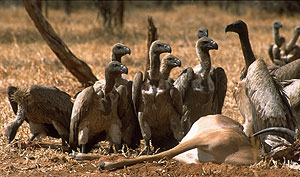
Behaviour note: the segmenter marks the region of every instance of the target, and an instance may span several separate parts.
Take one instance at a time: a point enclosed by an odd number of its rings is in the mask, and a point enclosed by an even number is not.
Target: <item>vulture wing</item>
[[[256,115],[253,118],[253,131],[256,132],[262,129],[269,127],[285,127],[295,131],[296,123],[295,119],[292,114],[290,107],[288,103],[286,103],[285,98],[274,80],[271,76],[264,61],[262,60],[257,60],[250,65],[246,79],[246,91],[256,111]]]
[[[13,86],[8,86],[7,90],[8,98],[10,104],[12,108],[15,115],[17,114],[18,109],[18,105],[13,99],[13,95],[18,88]]]
[[[182,97],[182,100],[186,99],[185,98],[185,94],[188,89],[189,89],[191,82],[192,81],[194,76],[194,72],[192,68],[188,67],[189,68],[185,68],[181,73],[175,82],[174,85],[179,91]]]
[[[215,90],[213,96],[212,112],[216,114],[221,114],[222,112],[222,108],[224,103],[225,95],[226,97],[227,85],[227,77],[223,68],[219,67],[217,67],[217,68],[213,70],[213,72],[211,76],[215,86]]]
[[[137,116],[139,109],[139,104],[141,97],[140,99],[141,95],[141,89],[143,81],[143,76],[142,72],[137,72],[135,75],[132,87],[132,98],[135,112],[136,116]]]
[[[32,98],[35,102],[37,107],[46,115],[56,121],[60,123],[69,131],[69,127],[71,114],[73,104],[71,101],[71,97],[66,93],[59,90],[58,88],[49,86],[44,86],[32,85],[29,90],[30,94]]]
[[[93,104],[95,95],[97,97],[92,86],[86,88],[78,94],[74,103],[73,109],[72,110],[72,114],[70,126],[70,131],[69,142],[71,149],[75,149],[77,147],[78,141],[78,129],[79,125],[82,120],[87,114],[91,105]]]
[[[271,74],[275,75],[279,81],[289,80],[294,79],[300,79],[300,59],[298,59],[296,60],[276,69],[271,72]]]

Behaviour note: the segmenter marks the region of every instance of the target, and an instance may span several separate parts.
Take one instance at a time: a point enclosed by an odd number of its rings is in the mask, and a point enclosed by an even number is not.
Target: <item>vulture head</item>
[[[217,50],[218,48],[218,46],[216,42],[211,39],[207,37],[203,37],[197,41],[196,45],[196,49],[197,51],[201,51],[208,52],[208,51],[213,49]]]
[[[162,65],[172,69],[172,68],[176,67],[180,67],[181,66],[181,62],[180,59],[179,59],[176,57],[170,54],[166,55],[165,55],[162,60]]]
[[[295,30],[299,35],[300,33],[300,26],[297,26],[295,29]]]
[[[117,43],[113,46],[112,51],[112,61],[116,61],[121,62],[121,57],[127,54],[129,54],[130,56],[131,52],[130,48],[129,48],[126,46],[120,43]]]
[[[117,61],[111,61],[107,67],[106,67],[105,71],[105,75],[112,76],[112,78],[114,78],[118,76],[120,74],[124,74],[122,73],[128,74],[128,68],[124,65]]]
[[[206,37],[208,37],[208,29],[204,27],[200,27],[198,30],[197,37],[198,35],[198,39],[199,39],[205,36]]]
[[[5,127],[5,133],[4,131],[5,136],[9,139],[8,140],[9,143],[14,140],[15,137],[19,127],[21,126],[22,122],[14,121],[12,121],[8,123]]]
[[[150,54],[151,52],[160,55],[158,54],[165,53],[171,53],[172,51],[171,47],[167,44],[157,40],[153,42],[150,47]]]
[[[234,22],[233,23],[226,26],[225,31],[226,32],[235,32],[239,34],[239,35],[244,34],[248,34],[248,31],[246,23],[241,20],[238,20]]]
[[[275,29],[279,29],[283,27],[284,26],[280,23],[282,22],[277,22],[277,21],[273,23],[273,28]]]
[[[115,80],[118,76],[119,78],[122,73],[128,74],[128,68],[124,65],[117,61],[111,61],[105,69],[105,78],[106,82],[105,91],[105,95],[107,95],[111,91],[115,84]]]

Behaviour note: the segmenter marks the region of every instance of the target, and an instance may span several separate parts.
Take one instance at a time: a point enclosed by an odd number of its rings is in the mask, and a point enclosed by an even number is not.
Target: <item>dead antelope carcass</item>
[[[205,162],[224,163],[238,165],[249,165],[258,161],[260,153],[257,149],[252,146],[248,137],[244,134],[242,126],[237,122],[225,116],[217,114],[219,115],[211,115],[202,117],[195,122],[187,134],[180,143],[180,144],[169,150],[153,155],[145,156],[141,156],[134,159],[128,159],[115,162],[102,162],[99,164],[102,169],[110,170],[145,162],[146,161],[153,161],[165,158],[169,159],[173,158],[184,163],[196,163]]]

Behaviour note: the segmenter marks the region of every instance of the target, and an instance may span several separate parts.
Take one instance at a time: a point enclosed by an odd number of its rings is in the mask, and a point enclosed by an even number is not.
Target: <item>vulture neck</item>
[[[286,48],[286,54],[290,53],[291,49],[292,50],[296,43],[298,39],[299,35],[299,33],[295,30],[291,39],[287,45]]]
[[[161,66],[160,70],[161,78],[165,80],[169,80],[168,79],[170,75],[170,73],[172,69],[173,68],[169,66],[165,63],[164,62]]]
[[[208,50],[201,50],[201,49],[197,51],[197,55],[200,61],[200,64],[201,68],[200,72],[199,72],[203,79],[206,80],[207,80],[208,77],[211,69],[211,62],[210,55]]]
[[[273,28],[273,38],[275,43],[279,48],[280,46],[280,38],[279,29],[274,27]]]
[[[122,63],[121,60],[122,56],[116,55],[116,54],[112,52],[111,57],[111,61],[117,61],[121,63]]]
[[[121,63],[122,56],[120,55],[118,55],[112,52],[111,55],[111,61],[117,61]],[[119,83],[123,82],[121,81],[122,79],[122,75],[121,77],[122,74],[121,73],[117,75],[115,79],[115,83],[118,85],[121,85]]]
[[[153,81],[158,81],[160,77],[159,74],[160,74],[159,70],[160,72],[160,59],[159,57],[160,55],[156,53],[152,52],[152,50],[150,50],[150,74],[149,72],[150,76],[150,80]]]
[[[245,78],[247,74],[247,71],[250,65],[255,61],[255,57],[252,50],[251,45],[249,39],[248,32],[247,30],[243,33],[238,33],[239,35],[241,46],[243,53],[246,66],[243,70],[243,72],[241,76],[241,79]]]
[[[107,73],[107,71],[105,71],[105,79],[106,83],[104,89],[104,93],[106,97],[113,89],[115,84],[115,78],[117,77],[113,77],[111,74]]]

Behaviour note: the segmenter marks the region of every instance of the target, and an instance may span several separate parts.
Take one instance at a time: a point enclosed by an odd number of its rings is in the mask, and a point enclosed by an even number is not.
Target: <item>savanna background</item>
[[[93,1],[73,1],[70,15],[65,12],[63,1],[49,1],[48,14],[47,19],[57,33],[75,55],[87,63],[99,80],[104,77],[104,68],[110,60],[111,46],[119,41],[131,48],[132,54],[124,57],[122,61],[129,69],[128,79],[133,79],[135,72],[144,70],[147,54],[147,18],[151,15],[158,30],[158,39],[171,45],[173,54],[181,59],[183,67],[172,70],[171,77],[176,79],[182,69],[199,63],[195,51],[195,43],[197,39],[197,29],[202,26],[209,28],[209,37],[216,41],[219,47],[218,51],[211,51],[212,66],[224,68],[228,78],[228,88],[222,113],[243,124],[243,121],[232,95],[235,82],[239,80],[240,71],[244,65],[243,57],[238,36],[232,33],[224,33],[225,26],[239,19],[245,21],[248,26],[250,41],[256,57],[264,59],[268,65],[272,65],[267,53],[268,47],[272,42],[272,25],[274,21],[280,21],[284,25],[280,32],[289,41],[294,27],[300,24],[299,2],[229,2],[226,7],[223,2],[212,2],[208,1],[194,2],[173,2],[169,1],[162,3],[158,1],[141,2],[133,1],[125,1],[124,22],[123,27],[115,27],[111,30],[104,29],[101,16],[97,18],[98,11]],[[284,165],[274,162],[267,163],[263,162],[249,167],[237,167],[232,165],[205,163],[198,165],[183,165],[173,161],[162,160],[158,162],[140,164],[111,172],[98,170],[97,165],[100,160],[86,161],[77,161],[69,158],[68,153],[63,151],[59,148],[49,148],[34,146],[24,146],[24,142],[30,137],[30,132],[26,122],[21,126],[14,141],[10,145],[3,133],[5,124],[15,117],[7,99],[6,92],[7,86],[11,85],[24,88],[34,84],[55,86],[73,96],[84,88],[77,80],[61,63],[42,38],[27,14],[21,1],[2,1],[0,3],[0,108],[1,112],[0,121],[0,176],[31,176],[35,175],[46,176],[145,176],[264,176],[300,176],[300,171],[289,169]],[[135,157],[138,152],[132,151],[128,154],[108,156],[105,149],[96,148],[92,151],[103,155],[102,160],[112,160],[121,159],[125,156]],[[36,144],[40,142],[57,145],[61,144],[60,140],[51,138],[36,139],[32,144]],[[293,5],[284,4],[289,3]]]

